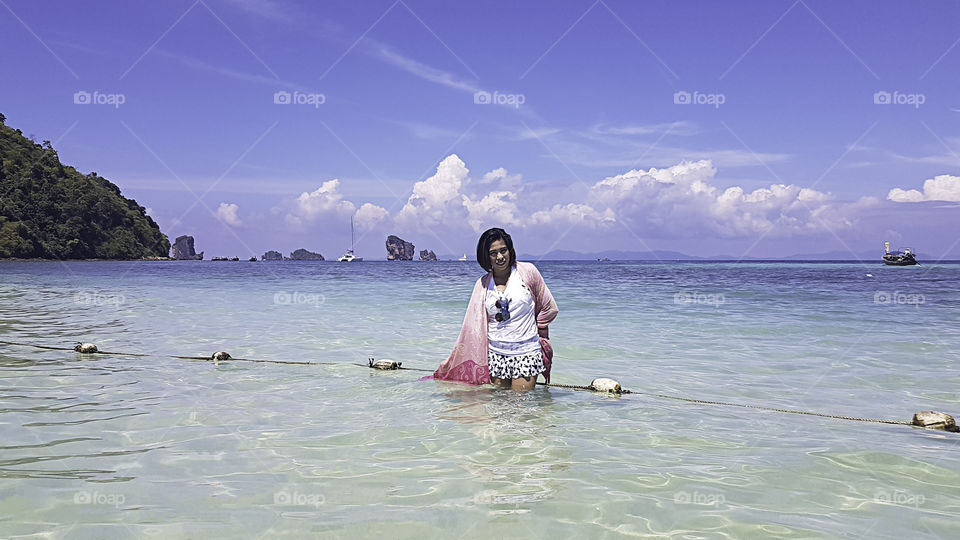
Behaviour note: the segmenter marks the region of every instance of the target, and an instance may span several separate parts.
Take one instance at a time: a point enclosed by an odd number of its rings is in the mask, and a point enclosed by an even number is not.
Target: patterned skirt
[[[504,355],[488,350],[488,363],[490,378],[507,379],[524,378],[536,376],[545,371],[541,350],[537,350],[536,352],[511,356]]]

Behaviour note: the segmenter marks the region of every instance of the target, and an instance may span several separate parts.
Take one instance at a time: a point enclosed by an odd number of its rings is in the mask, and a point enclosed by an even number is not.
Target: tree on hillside
[[[5,115],[0,114],[0,236],[0,257],[82,258],[126,259],[168,255],[170,243],[157,224],[135,200],[124,198],[116,185],[94,173],[83,175],[72,167],[62,164],[56,151],[48,140],[37,144],[23,136],[21,131],[5,126]]]

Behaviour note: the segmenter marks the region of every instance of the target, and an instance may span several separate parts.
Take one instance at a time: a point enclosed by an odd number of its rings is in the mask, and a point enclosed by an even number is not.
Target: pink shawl
[[[489,272],[477,280],[467,309],[461,331],[452,352],[433,374],[433,379],[454,381],[477,385],[490,383],[488,364],[487,315],[484,309],[484,299],[492,274]],[[517,261],[514,267],[534,298],[536,319],[545,368],[544,379],[549,384],[553,353],[549,338],[548,324],[559,314],[554,299],[537,268],[531,263]]]

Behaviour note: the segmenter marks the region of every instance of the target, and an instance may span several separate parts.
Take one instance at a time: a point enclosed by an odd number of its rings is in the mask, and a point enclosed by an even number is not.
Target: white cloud
[[[211,73],[238,80],[266,85],[275,88],[283,88],[306,91],[310,89],[298,84],[281,80],[273,76],[243,72],[222,66],[212,64],[190,56],[168,52],[158,48],[153,50],[152,54],[175,61],[191,69],[204,72]]]
[[[519,187],[522,180],[522,175],[518,174],[512,175],[508,174],[507,170],[501,167],[487,173],[481,178],[480,183],[481,185],[493,184],[504,190],[513,190]]]
[[[216,218],[230,226],[238,227],[242,225],[242,221],[238,216],[238,210],[239,208],[237,204],[229,203],[220,203],[216,213]]]
[[[508,138],[508,140],[518,141],[531,140],[537,140],[549,137],[561,132],[561,130],[557,128],[546,128],[548,127],[535,128],[523,127],[523,128],[516,130],[514,135]]]
[[[443,139],[454,140],[459,139],[464,140],[472,138],[469,131],[456,130],[423,123],[394,120],[387,120],[406,129],[412,134],[418,138],[430,140],[435,139]]]
[[[367,37],[363,39],[366,51],[375,58],[424,80],[457,90],[475,95],[480,92],[485,92],[489,94],[499,92],[508,96],[523,96],[519,103],[524,104],[527,98],[522,94],[515,94],[504,89],[482,88],[477,83],[459,78],[450,72],[439,69],[394,51],[392,47],[371,38]],[[529,107],[520,108],[513,100],[500,101],[495,99],[492,103],[505,107],[516,110],[529,112]],[[466,70],[476,77],[465,65]]]
[[[320,188],[310,193],[304,192],[293,202],[293,206],[285,218],[286,222],[292,226],[299,227],[315,221],[325,216],[330,216],[339,221],[348,220],[350,215],[356,210],[355,205],[351,202],[342,200],[343,195],[338,192],[340,182],[338,178],[322,183]]]
[[[389,217],[389,213],[385,208],[369,203],[365,203],[355,212],[355,223],[356,227],[362,230],[369,230],[378,224],[384,221]]]
[[[603,125],[595,125],[590,130],[592,134],[601,135],[613,135],[617,136],[630,135],[644,135],[659,134],[663,133],[672,135],[683,136],[695,135],[698,131],[698,127],[695,123],[688,121],[676,121],[666,123],[638,125],[611,126]]]
[[[420,62],[397,53],[391,50],[388,47],[380,45],[377,50],[379,57],[388,63],[420,78],[455,89],[471,93],[477,92],[481,90],[477,85],[465,81],[459,80],[450,73],[427,65]]]
[[[404,226],[415,228],[442,226],[448,223],[462,223],[467,217],[461,190],[468,179],[469,171],[462,160],[456,154],[452,154],[440,162],[434,175],[423,181],[414,184],[413,193],[396,217],[397,222]]]
[[[429,230],[441,235],[462,236],[496,226],[525,231],[529,234],[553,234],[558,231],[605,233],[622,226],[638,235],[654,238],[753,238],[760,234],[772,237],[807,236],[851,229],[865,208],[879,204],[877,199],[865,198],[853,203],[837,202],[831,194],[792,184],[775,184],[751,190],[739,186],[723,187],[715,185],[717,169],[710,160],[684,162],[665,168],[635,169],[594,182],[585,196],[568,195],[558,200],[551,186],[524,185],[522,190],[513,188],[520,184],[521,175],[511,175],[505,168],[497,168],[472,181],[466,163],[453,153],[439,163],[434,175],[415,184],[405,205],[393,215],[386,209],[368,202],[357,209],[339,194],[339,180],[330,180],[313,192],[300,194],[286,219],[294,225],[317,221],[320,216],[333,215],[338,220],[347,221],[352,213],[359,230],[390,228],[394,234],[413,234]],[[931,192],[943,192],[953,185],[931,183]]]
[[[643,231],[682,236],[713,234],[727,237],[750,236],[758,234],[784,235],[813,233],[849,227],[851,222],[846,215],[848,207],[835,204],[830,194],[794,185],[775,184],[748,192],[736,185],[722,191],[711,183],[717,171],[709,159],[694,162],[684,162],[666,169],[633,170],[598,181],[591,189],[591,203],[596,208],[611,207],[618,218]]]
[[[888,194],[887,199],[894,202],[904,202],[941,201],[960,202],[960,177],[946,174],[925,180],[923,187],[923,192],[914,189],[906,190],[899,188],[891,189]]]
[[[887,198],[891,201],[896,202],[920,202],[925,201],[924,194],[917,190],[912,189],[908,190],[904,190],[900,188],[894,188],[890,190]]]
[[[517,217],[518,211],[516,203],[517,194],[509,191],[493,191],[479,200],[473,200],[465,195],[462,200],[468,212],[467,222],[475,232],[480,232],[494,226],[501,227],[521,226],[522,222]]]
[[[484,174],[478,186],[483,192],[475,197],[465,193],[465,189],[470,182],[469,172],[464,163],[455,153],[441,161],[435,174],[429,178],[414,185],[413,193],[396,217],[396,222],[405,227],[421,230],[425,228],[463,228],[465,223],[476,233],[493,226],[523,226],[517,204],[518,194],[510,189],[518,186],[522,175],[511,175],[502,167]]]
[[[536,227],[546,226],[551,227],[567,227],[578,226],[588,229],[596,229],[603,226],[611,225],[616,222],[614,212],[608,208],[601,212],[588,205],[579,203],[569,203],[565,205],[557,204],[547,210],[540,210],[535,212],[530,216],[529,225]]]

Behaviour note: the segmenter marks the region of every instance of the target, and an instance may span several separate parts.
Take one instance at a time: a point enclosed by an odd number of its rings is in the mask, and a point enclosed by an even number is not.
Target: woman
[[[558,309],[552,296],[537,268],[532,263],[518,262],[510,235],[500,228],[491,228],[481,235],[477,248],[477,261],[488,273],[477,280],[457,342],[451,354],[434,373],[434,379],[457,381],[472,384],[494,384],[500,387],[525,390],[534,388],[539,374],[543,373],[545,380],[549,383],[553,352],[549,340],[548,324],[558,315]]]

